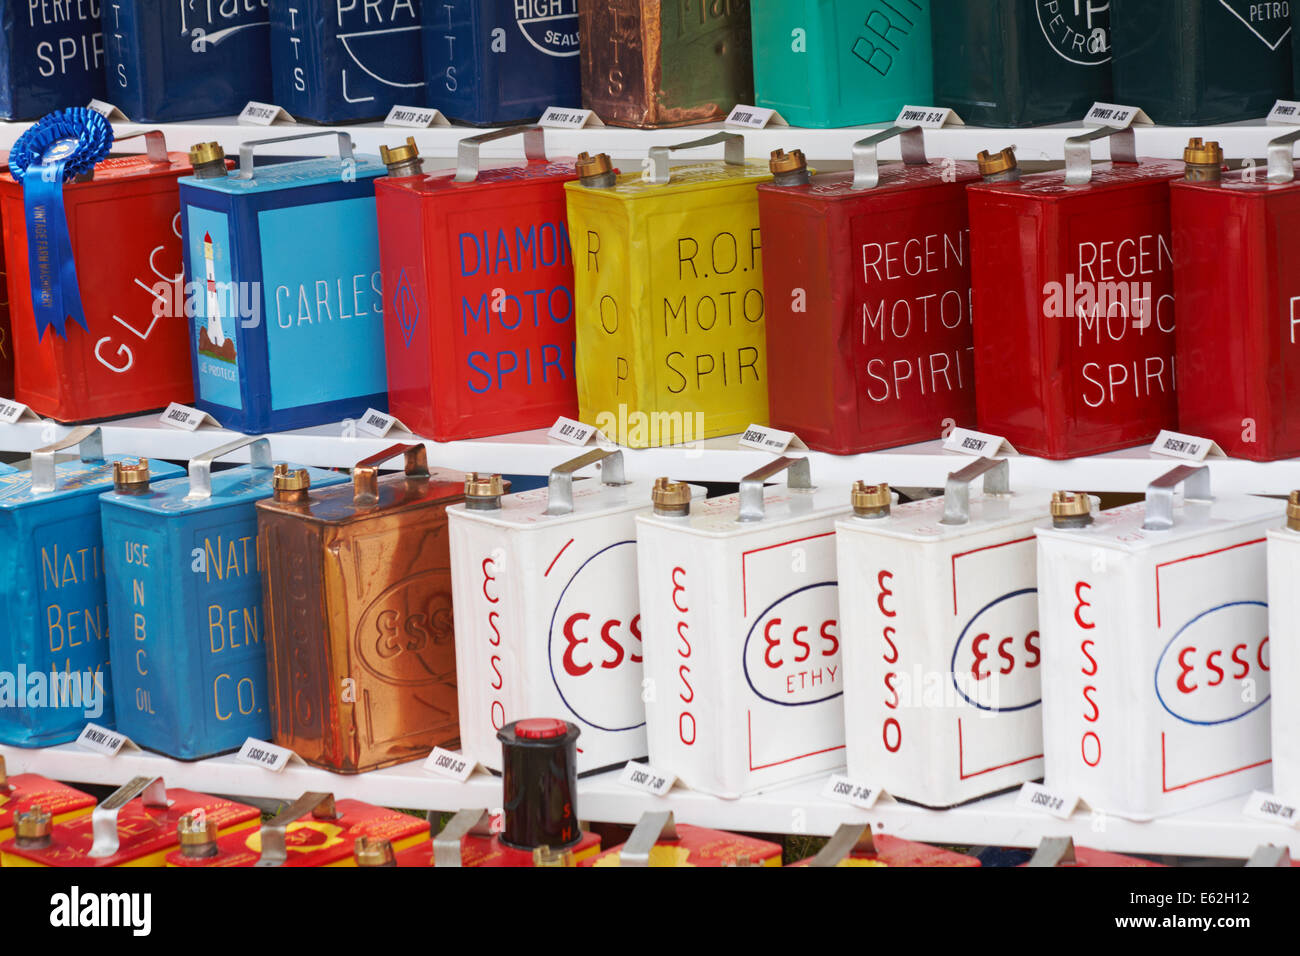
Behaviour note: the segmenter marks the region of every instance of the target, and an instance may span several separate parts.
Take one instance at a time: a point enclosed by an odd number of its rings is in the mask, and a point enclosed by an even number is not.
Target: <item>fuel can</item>
[[[755,866],[780,867],[783,850],[779,844],[739,834],[676,823],[672,811],[646,811],[625,843],[608,849],[581,862],[580,866],[607,867],[748,867]]]
[[[752,103],[754,91],[749,0],[691,0],[679,3],[662,0],[583,0],[579,4],[579,33],[588,39],[581,44],[581,73],[583,105],[611,125],[649,128],[723,121],[736,103]]]
[[[180,183],[195,405],[228,428],[247,433],[289,429],[361,417],[368,408],[386,410],[387,392],[383,338],[383,305],[374,183],[386,170],[376,157],[353,156],[351,136],[342,132],[320,132],[242,143],[238,171],[227,173],[221,148],[215,143],[197,145],[190,154],[201,168]],[[315,136],[336,137],[339,156],[255,166],[255,149]]]
[[[469,476],[464,503],[448,508],[456,629],[461,738],[463,753],[492,770],[501,771],[497,731],[520,714],[560,718],[574,721],[583,731],[577,750],[578,772],[587,773],[646,756],[645,709],[642,699],[642,641],[637,575],[635,514],[646,508],[652,490],[648,482],[625,480],[622,452],[596,449],[551,470],[547,488],[503,496],[500,476]],[[575,473],[599,462],[601,480],[575,482]],[[689,509],[692,497],[704,497],[704,488],[693,488],[680,506]]]
[[[1296,345],[1300,314],[1300,260],[1285,237],[1300,218],[1300,184],[1296,184],[1292,150],[1300,131],[1272,141],[1268,178],[1241,171],[1223,171],[1223,156],[1218,144],[1193,139],[1187,150],[1186,178],[1173,184],[1171,195],[1175,287],[1182,320],[1176,337],[1179,430],[1215,441],[1232,457],[1263,461],[1300,456],[1300,421],[1294,420],[1295,396],[1300,388],[1300,346]]]
[[[296,751],[306,762],[339,772],[355,773],[426,756],[433,747],[458,745],[455,653],[446,506],[463,499],[462,475],[428,469],[424,444],[393,446],[356,464],[352,484],[312,490],[308,475],[279,482],[274,498],[257,501],[273,742]],[[404,472],[379,477],[379,465],[398,455],[404,456]]]
[[[112,728],[114,717],[102,529],[98,495],[112,486],[115,470],[137,460],[103,455],[101,430],[90,426],[75,430],[63,440],[34,452],[29,468],[0,475],[0,568],[0,616],[6,623],[0,634],[0,659],[17,672],[0,681],[0,692],[10,704],[0,708],[0,742],[16,746],[43,747],[74,740],[88,720]],[[179,469],[163,462],[154,464],[158,477],[180,475]],[[70,461],[56,459],[56,452],[78,448],[78,456]]]
[[[905,105],[933,102],[931,54],[931,0],[750,0],[756,105],[777,110],[784,119],[799,127],[841,127],[891,121]]]
[[[846,684],[841,660],[834,521],[849,511],[847,496],[841,488],[813,488],[808,458],[780,458],[744,477],[739,494],[706,500],[689,513],[637,515],[637,534],[645,676],[656,693],[646,704],[650,764],[692,789],[732,798],[843,767],[845,759],[843,691]],[[765,496],[763,482],[789,469],[788,484]]]
[[[47,813],[38,813],[19,823],[15,837],[0,845],[0,866],[87,867],[101,868],[125,866],[147,867],[163,865],[167,854],[178,845],[178,822],[187,815],[200,816],[213,825],[219,836],[255,827],[261,817],[257,808],[221,798],[178,788],[166,788],[162,777],[141,776],[132,779],[94,808],[92,812],[55,826]]]
[[[29,0],[0,0],[0,117],[12,120],[31,120],[61,108],[83,106],[92,98],[102,98],[105,94],[105,55],[99,3],[34,3]]]
[[[251,827],[219,836],[212,822],[190,814],[178,822],[179,847],[166,856],[167,867],[352,867],[358,865],[354,853],[358,843],[385,839],[395,853],[429,841],[429,829],[425,820],[397,810],[386,809],[353,799],[336,800],[330,792],[307,792],[256,829]]]
[[[1141,0],[1112,0],[1110,5],[1114,32],[1114,96],[1121,102],[1141,105],[1155,122],[1164,125],[1187,125],[1234,122],[1266,115],[1277,98],[1290,99],[1293,93],[1291,15],[1288,3],[1241,0],[1183,0],[1154,4]]]
[[[4,755],[0,755],[0,844],[14,837],[16,817],[38,808],[49,817],[53,826],[90,813],[96,802],[94,797],[61,783],[33,773],[7,775]]]
[[[362,0],[270,0],[272,83],[275,103],[297,118],[327,125],[384,118],[393,105],[424,106],[426,96],[420,32],[422,4],[396,0],[390,3]]]
[[[956,109],[965,120],[982,126],[1017,127],[1066,122],[1086,112],[1092,103],[1111,99],[1111,4],[1100,0],[1076,0],[1071,4],[1053,0],[997,0],[976,4],[964,0],[932,0],[933,35],[934,103]]]
[[[776,179],[757,188],[764,243],[763,281],[768,308],[766,341],[770,424],[795,433],[812,448],[846,455],[933,439],[949,424],[975,421],[967,184],[980,179],[975,163],[926,162],[922,129],[895,127],[859,141],[854,148],[854,171],[808,176],[802,152],[774,151],[770,164]],[[901,135],[906,163],[877,165],[877,144]],[[803,178],[802,184],[784,184],[787,177]]]
[[[619,444],[634,447],[657,447],[741,432],[749,425],[768,421],[768,396],[761,240],[756,186],[773,178],[765,163],[745,160],[742,135],[719,132],[696,141],[650,149],[645,172],[614,176],[605,155],[578,158],[586,176],[565,185],[575,260],[575,278],[578,397],[581,418]],[[668,166],[672,152],[724,142],[726,161]]]
[[[869,825],[843,824],[815,856],[790,864],[793,867],[980,867],[982,862],[976,857],[884,834],[873,834]]]
[[[391,174],[375,183],[383,280],[389,411],[417,433],[439,441],[496,435],[508,420],[510,431],[549,427],[560,417],[578,416],[575,364],[573,271],[564,184],[577,178],[572,159],[547,161],[541,127],[515,128],[460,140],[457,171],[422,175],[414,141],[382,152]],[[524,134],[526,162],[480,171],[480,145],[520,132]]]
[[[1300,601],[1295,593],[1294,576],[1300,563],[1300,492],[1292,492],[1287,503],[1285,525],[1267,529],[1267,563],[1269,606],[1269,635],[1279,638],[1277,646],[1269,645],[1270,665],[1278,671],[1282,686],[1294,687],[1300,679],[1300,628],[1297,624]],[[1271,703],[1271,719],[1273,766],[1273,793],[1290,803],[1300,799],[1300,745],[1294,730],[1300,717],[1300,701],[1294,693],[1286,693]]]
[[[1183,465],[1151,483],[1143,502],[1095,514],[1081,511],[1037,528],[1046,786],[1058,792],[1076,794],[1093,809],[1138,821],[1158,817],[1268,787],[1271,779],[1269,610],[1266,582],[1266,530],[1278,527],[1281,508],[1275,500],[1244,496],[1211,498],[1208,467]]]
[[[888,485],[855,484],[852,494],[853,515],[836,523],[837,560],[842,580],[864,582],[866,586],[841,590],[848,776],[897,797],[931,807],[948,807],[1042,777],[1043,755],[1035,525],[1048,515],[1049,493],[1031,490],[1011,493],[1007,460],[980,459],[949,476],[944,495],[894,506]],[[971,484],[982,476],[982,494],[971,495]],[[942,694],[931,685],[940,680]]]
[[[428,95],[427,105],[438,109],[451,120],[478,126],[496,125],[536,120],[549,106],[581,107],[581,81],[578,0],[449,0],[427,9],[422,26],[424,73]]]
[[[188,367],[189,350],[184,323],[174,318],[182,287],[177,180],[192,171],[185,153],[169,153],[161,131],[144,132],[147,153],[111,156],[97,163],[89,179],[62,184],[62,197],[86,324],[68,323],[64,335],[49,329],[39,330],[33,305],[34,285],[30,274],[23,186],[9,173],[0,174],[0,215],[3,225],[16,369],[14,397],[41,415],[67,422],[103,419],[165,407],[170,401],[189,402],[193,393]]]
[[[268,740],[271,730],[262,609],[262,566],[258,560],[256,501],[271,497],[275,486],[306,481],[320,489],[347,480],[339,473],[273,464],[266,438],[242,438],[190,459],[188,476],[153,482],[148,461],[116,469],[114,489],[101,495],[109,634],[108,643],[118,709],[117,729],[138,745],[186,761],[238,749],[248,737]],[[213,462],[251,444],[251,463],[212,473]]]
[[[1025,867],[1072,868],[1164,868],[1163,864],[1140,858],[1075,845],[1071,837],[1048,837],[1043,839],[1030,860],[1020,865]]]
[[[167,122],[239,114],[249,101],[267,102],[272,98],[268,0],[230,0],[220,3],[158,3],[154,0],[114,0],[104,5],[106,33],[107,98],[135,122]]]
[[[974,328],[977,421],[979,430],[1004,437],[1022,452],[1055,460],[1099,453],[1151,441],[1176,421],[1174,362],[1175,309],[1168,183],[1183,174],[1182,163],[1136,158],[1133,131],[1101,128],[1068,140],[1066,171],[1025,175],[1017,181],[992,181],[969,186],[973,294]],[[1112,162],[1093,168],[1088,155],[1089,143],[1110,136]]]

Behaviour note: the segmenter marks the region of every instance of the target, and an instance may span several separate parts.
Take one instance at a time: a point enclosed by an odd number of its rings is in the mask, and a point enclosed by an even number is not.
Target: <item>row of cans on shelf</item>
[[[299,118],[332,124],[381,117],[393,106],[434,106],[453,119],[485,126],[536,119],[547,106],[588,107],[609,123],[633,126],[671,126],[720,120],[738,102],[776,109],[797,126],[848,126],[889,120],[905,103],[938,102],[987,125],[1014,126],[1067,121],[1096,99],[1147,102],[1158,123],[1189,124],[1241,120],[1294,91],[1290,4],[1241,0],[1077,1],[852,0],[458,0],[426,5],[410,0],[240,0],[194,5],[134,0],[64,3],[3,1],[8,55],[0,82],[0,113],[22,119],[105,96],[138,123],[237,114],[249,101],[274,102]]]
[[[393,445],[341,475],[271,463],[266,439],[247,439],[195,458],[186,477],[169,465],[104,456],[90,427],[34,455],[30,468],[0,475],[0,551],[12,572],[0,584],[0,609],[9,625],[0,647],[0,742],[33,748],[73,740],[89,720],[116,727],[139,745],[187,760],[236,749],[249,737],[273,740],[318,767],[354,773],[426,756],[434,746],[462,746],[467,757],[497,771],[497,732],[522,715],[562,718],[583,728],[578,770],[586,773],[642,757],[691,788],[731,798],[838,769],[900,798],[949,807],[1038,777],[1106,812],[1147,819],[1275,784],[1281,794],[1300,795],[1300,751],[1285,731],[1298,718],[1299,610],[1287,582],[1300,558],[1300,498],[1211,497],[1206,467],[1181,466],[1150,486],[1145,502],[1099,513],[1088,495],[1009,487],[1007,462],[983,459],[950,476],[943,496],[896,504],[887,485],[814,486],[808,459],[782,458],[744,478],[738,494],[708,499],[686,483],[626,479],[620,451],[593,450],[552,471],[547,489],[507,494],[500,477],[429,470],[423,445]],[[213,461],[251,442],[251,464],[213,472]],[[405,470],[380,477],[378,467],[400,455]],[[601,480],[574,481],[577,472],[598,463]],[[1283,695],[1272,701],[1272,664],[1278,664]],[[76,461],[55,459],[80,440]],[[789,468],[787,483],[764,488]]]
[[[855,453],[931,439],[954,424],[974,425],[1027,453],[1062,459],[1150,442],[1164,427],[1216,441],[1227,454],[1261,461],[1300,455],[1300,415],[1294,414],[1298,285],[1294,132],[1275,139],[1268,169],[1226,169],[1218,144],[1192,139],[1182,163],[1137,158],[1133,130],[1100,128],[1069,141],[1066,170],[1022,175],[1012,150],[981,154],[979,162],[926,161],[923,130],[899,125],[856,145],[853,172],[815,173],[798,150],[746,161],[739,133],[650,149],[642,171],[618,174],[606,154],[547,160],[541,129],[524,128],[525,162],[482,170],[479,149],[504,131],[462,140],[457,170],[425,174],[413,141],[382,152],[384,160],[352,155],[348,134],[334,133],[340,156],[256,165],[254,157],[287,139],[243,144],[238,171],[214,143],[170,155],[154,132],[147,153],[101,160],[89,180],[64,183],[61,195],[85,320],[47,328],[36,305],[51,281],[27,209],[40,177],[0,178],[16,366],[13,395],[38,413],[64,421],[102,419],[190,401],[228,427],[249,434],[344,421],[385,408],[416,434],[443,441],[549,426],[560,416],[580,418],[627,447],[665,445],[736,433],[767,422],[826,452]],[[675,151],[720,142],[726,160],[669,165]],[[906,163],[878,164],[877,147],[900,135]],[[1093,166],[1087,149],[1110,137],[1113,161]]]

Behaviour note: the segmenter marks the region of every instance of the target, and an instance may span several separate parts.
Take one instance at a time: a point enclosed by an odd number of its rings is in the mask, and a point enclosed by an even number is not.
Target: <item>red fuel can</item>
[[[1005,437],[1022,452],[1054,459],[1101,453],[1153,440],[1161,428],[1174,427],[1177,413],[1174,389],[1174,292],[1168,183],[1184,173],[1181,162],[1137,159],[1132,129],[1101,128],[1068,140],[1066,171],[1016,177],[1013,165],[989,176],[1004,179],[969,187],[977,415],[979,430]],[[1111,162],[1092,167],[1091,142],[1112,136]]]
[[[1179,429],[1187,433],[1214,440],[1232,457],[1263,461],[1300,456],[1300,416],[1296,415],[1300,384],[1300,253],[1294,238],[1300,228],[1300,183],[1295,182],[1294,146],[1300,132],[1292,132],[1271,142],[1267,178],[1253,169],[1225,172],[1218,144],[1192,140],[1186,152],[1186,176],[1171,189],[1176,288],[1181,316],[1177,339]]]
[[[965,186],[980,178],[976,163],[927,162],[921,128],[896,126],[861,141],[854,146],[854,171],[809,175],[801,152],[772,154],[773,183],[757,186],[764,247],[763,278],[766,294],[770,422],[774,427],[795,432],[811,448],[845,455],[933,439],[948,425],[975,422],[968,213]],[[905,163],[878,166],[877,144],[901,134]]]
[[[101,419],[165,407],[170,401],[190,402],[193,394],[187,328],[183,310],[178,178],[192,173],[187,153],[168,152],[162,132],[144,132],[148,152],[137,155],[113,155],[95,165],[92,179],[65,184],[62,195],[87,328],[69,321],[65,337],[50,328],[39,335],[33,307],[23,187],[8,171],[0,176],[0,202],[16,369],[14,397],[41,415],[67,422]]]
[[[457,171],[423,175],[414,141],[382,153],[391,175],[376,182],[390,412],[419,435],[443,441],[499,434],[507,418],[513,431],[548,426],[560,416],[578,418],[575,371],[573,273],[563,183],[577,179],[573,159],[547,161],[541,127],[513,128],[463,139],[459,142]],[[525,138],[525,163],[480,171],[480,144],[521,132]]]

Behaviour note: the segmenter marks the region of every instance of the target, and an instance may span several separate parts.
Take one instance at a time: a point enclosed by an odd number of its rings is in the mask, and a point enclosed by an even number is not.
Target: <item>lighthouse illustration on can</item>
[[[221,322],[221,313],[215,278],[213,242],[210,233],[204,233],[204,250],[206,281],[207,326],[206,331],[208,341],[215,349],[222,349],[225,340]]]

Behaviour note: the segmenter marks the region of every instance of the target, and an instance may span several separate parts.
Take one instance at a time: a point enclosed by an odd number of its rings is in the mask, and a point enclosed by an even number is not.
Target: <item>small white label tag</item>
[[[246,739],[236,755],[236,759],[243,763],[259,766],[277,773],[282,771],[296,755],[292,750],[255,738],[250,737]]]
[[[1266,123],[1277,125],[1295,125],[1300,124],[1300,102],[1295,101],[1277,100],[1267,116]]]
[[[450,778],[464,783],[477,767],[477,762],[457,753],[436,746],[423,764],[423,770],[436,775]]]
[[[1022,809],[1045,813],[1067,821],[1074,813],[1080,802],[1079,796],[1068,796],[1049,789],[1037,783],[1025,782],[1019,792],[1015,804]]]
[[[1133,126],[1153,126],[1153,122],[1142,109],[1137,107],[1095,102],[1083,119],[1083,126],[1102,126],[1123,129]]]
[[[137,749],[125,735],[93,723],[87,723],[74,743],[81,748],[109,756],[115,756],[123,749]]]
[[[909,106],[903,107],[895,122],[896,127],[920,127],[924,129],[940,129],[953,126],[965,126],[964,122],[952,109],[932,106]]]
[[[1179,458],[1199,462],[1209,457],[1223,458],[1227,456],[1216,443],[1208,439],[1179,433],[1168,430],[1162,430],[1150,448],[1152,454]]]
[[[647,792],[657,796],[664,796],[671,790],[676,781],[675,776],[660,771],[644,763],[629,761],[622,770],[618,781],[627,786]]]
[[[769,127],[788,127],[789,123],[774,109],[753,106],[737,103],[727,117],[724,125],[740,127],[750,129],[763,129]]]
[[[356,431],[376,437],[386,437],[391,430],[396,429],[410,433],[408,429],[395,417],[369,407],[364,414],[356,421]]]
[[[238,125],[270,126],[278,122],[289,123],[297,122],[289,113],[279,106],[255,101],[249,101],[237,118]]]
[[[450,121],[436,108],[415,107],[394,105],[390,110],[385,119],[383,125],[389,127],[400,127],[426,129],[433,127],[450,127]]]
[[[1271,794],[1260,791],[1253,791],[1243,808],[1243,814],[1250,818],[1283,825],[1295,828],[1300,825],[1300,810],[1294,805],[1285,802]]]
[[[943,450],[981,457],[1015,456],[1019,454],[1004,437],[962,428],[954,428],[943,443]]]
[[[569,108],[550,106],[543,113],[537,124],[543,128],[574,129],[605,127],[604,122],[590,109]]]
[[[87,106],[88,109],[98,113],[110,122],[116,121],[129,122],[129,119],[122,110],[113,104],[97,99],[91,99]]]
[[[585,446],[599,433],[594,426],[586,424],[564,417],[559,417],[548,433],[548,437],[569,444],[577,446]]]
[[[27,419],[40,421],[40,419],[28,406],[10,399],[0,398],[0,423],[9,424],[14,424]]]
[[[862,784],[845,776],[839,774],[830,776],[822,792],[822,796],[863,809],[872,809],[884,793],[883,789]]]
[[[767,426],[752,424],[738,437],[738,445],[779,454],[791,448],[806,449],[806,445],[798,439],[795,433],[776,429]]]
[[[163,424],[193,432],[206,423],[219,427],[219,423],[208,414],[199,410],[173,402],[167,408],[159,418]]]

